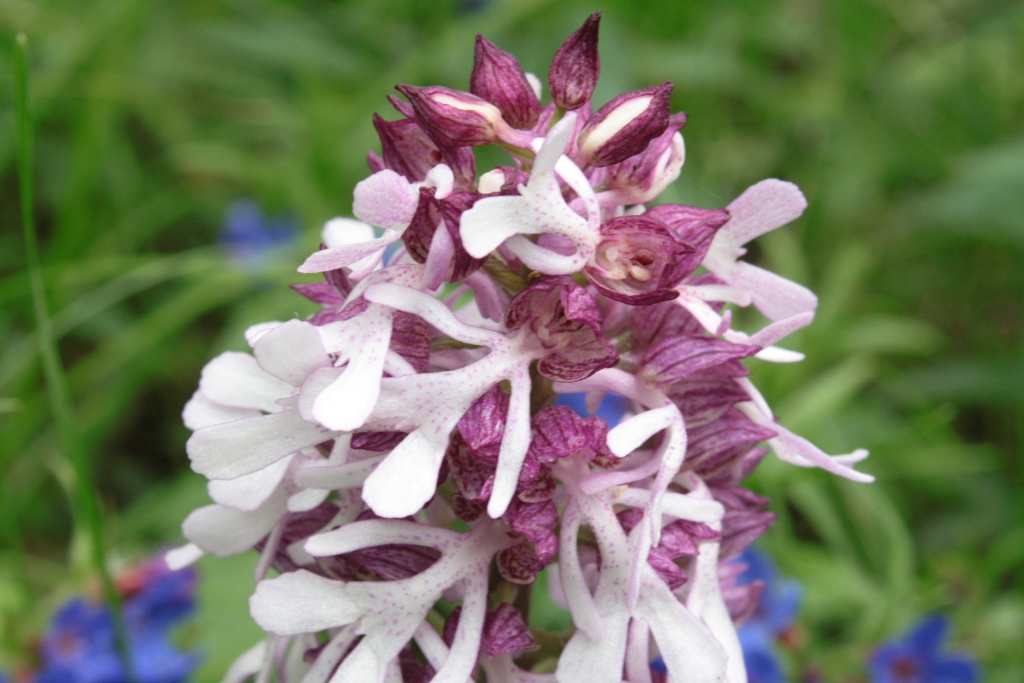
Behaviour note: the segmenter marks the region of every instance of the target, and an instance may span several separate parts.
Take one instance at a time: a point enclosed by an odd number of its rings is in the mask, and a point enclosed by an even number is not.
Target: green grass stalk
[[[130,680],[135,679],[128,647],[127,631],[123,620],[120,597],[107,567],[102,518],[89,462],[81,445],[71,406],[67,385],[56,344],[47,305],[34,212],[32,125],[29,103],[28,64],[28,37],[23,33],[18,33],[15,39],[14,56],[17,139],[17,157],[21,210],[28,271],[46,388],[52,412],[56,420],[65,454],[72,465],[76,477],[75,510],[76,536],[88,538],[91,561],[114,619],[119,650]]]

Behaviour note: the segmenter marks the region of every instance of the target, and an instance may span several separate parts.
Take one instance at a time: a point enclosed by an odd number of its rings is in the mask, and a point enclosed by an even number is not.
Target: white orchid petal
[[[186,404],[183,410],[182,416],[185,426],[193,431],[206,427],[251,417],[256,417],[261,414],[258,409],[250,408],[238,408],[221,405],[210,400],[203,394],[201,390],[197,390]]]
[[[171,571],[176,571],[192,565],[200,559],[206,553],[200,547],[193,543],[188,543],[168,551],[164,555],[164,562]]]
[[[294,456],[289,456],[258,471],[229,480],[216,480],[208,482],[207,488],[211,498],[218,504],[244,511],[252,511],[269,499],[283,479]]]
[[[678,409],[671,405],[646,411],[624,421],[609,431],[607,438],[608,445],[613,454],[619,457],[624,457],[630,454],[657,432],[664,430],[671,424],[678,414]]]
[[[295,473],[295,480],[298,485],[314,489],[330,490],[360,487],[373,470],[386,456],[380,455],[355,462],[332,466],[308,466]]]
[[[297,451],[330,440],[336,433],[306,421],[294,410],[287,410],[280,413],[245,419],[201,429],[193,433],[186,446],[193,470],[212,479],[231,479],[257,471]]]
[[[387,518],[401,518],[414,514],[426,504],[435,492],[438,471],[448,445],[448,436],[453,424],[443,430],[430,427],[413,431],[381,462],[365,481],[362,493],[363,500],[377,515]]]
[[[210,361],[203,369],[199,385],[200,391],[212,402],[229,407],[261,410],[265,412],[277,412],[282,408],[276,403],[278,399],[289,396],[294,391],[294,387],[260,368],[255,358],[249,354],[229,351],[221,354]]]
[[[300,569],[275,578],[260,581],[254,594],[250,599],[250,609],[253,619],[266,631],[280,635],[291,635],[318,631],[349,624],[361,616],[362,610],[348,597],[345,584]]]
[[[366,548],[389,544],[406,544],[423,546],[445,551],[458,544],[462,536],[459,532],[404,520],[378,519],[370,519],[351,523],[343,527],[311,536],[306,542],[305,549],[310,555],[315,557],[339,555]]]
[[[282,498],[268,503],[253,512],[245,512],[220,505],[205,506],[194,511],[186,518],[182,525],[182,531],[186,538],[204,551],[219,557],[223,557],[240,553],[249,549],[268,534],[284,512],[284,502]]]
[[[771,272],[744,262],[737,262],[729,280],[731,284],[749,291],[754,304],[765,316],[774,321],[778,321],[815,310],[818,302],[817,297],[807,288]]]
[[[331,363],[316,327],[306,321],[290,320],[264,335],[254,347],[254,357],[262,369],[294,387],[300,386],[307,376],[318,368],[329,367]]]
[[[520,472],[528,450],[531,438],[530,396],[531,384],[527,369],[523,368],[519,373],[511,378],[511,391],[509,407],[500,449],[493,487],[487,510],[490,517],[497,518],[504,514],[516,491]]]

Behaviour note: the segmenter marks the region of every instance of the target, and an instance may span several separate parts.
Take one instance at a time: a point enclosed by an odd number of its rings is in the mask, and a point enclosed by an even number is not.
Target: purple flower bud
[[[371,150],[367,152],[366,161],[371,173],[376,173],[387,168],[387,166],[382,156]]]
[[[495,385],[474,402],[458,423],[457,427],[468,448],[477,456],[493,466],[497,462],[498,450],[504,433],[506,417],[508,413],[510,396],[498,386]]]
[[[644,151],[651,141],[663,134],[669,124],[670,99],[673,85],[667,82],[660,85],[620,95],[604,106],[587,121],[577,139],[581,161],[599,167],[615,164]]]
[[[542,561],[535,550],[534,544],[526,541],[522,543],[501,551],[496,558],[496,563],[499,571],[503,578],[511,583],[523,585],[533,583],[537,574],[547,563]],[[557,545],[557,538],[552,532],[551,542],[547,543],[552,547],[551,555],[553,556],[554,549]]]
[[[455,482],[458,489],[467,501],[478,505],[485,502],[490,496],[493,487],[495,467],[485,462],[471,452],[467,445],[459,438],[452,438],[446,454],[446,461],[449,466],[451,475]]]
[[[667,386],[680,381],[698,371],[730,361],[750,356],[761,349],[755,346],[736,344],[716,338],[698,334],[696,335],[682,335],[663,339],[650,348],[643,356],[641,375],[658,386]]]
[[[694,247],[694,251],[681,259],[676,265],[673,274],[680,281],[694,271],[704,259],[716,233],[731,217],[726,209],[704,209],[681,205],[666,204],[653,207],[643,215],[662,222],[679,238]]]
[[[522,615],[514,606],[503,602],[497,609],[487,614],[484,625],[482,643],[483,650],[491,657],[536,647],[537,643],[530,634]]]
[[[618,355],[609,342],[600,336],[601,314],[595,302],[586,291],[567,276],[545,276],[515,296],[507,308],[505,323],[511,331],[528,324],[548,353],[537,366],[540,374],[552,380],[566,382],[579,381],[602,369],[613,366],[618,360]]]
[[[476,40],[475,60],[470,82],[470,92],[484,99],[498,107],[507,123],[516,128],[530,129],[537,123],[540,113],[540,103],[517,59],[512,55],[502,50],[479,34]]]
[[[733,459],[717,471],[706,478],[706,482],[709,486],[720,487],[731,487],[746,479],[770,450],[765,447],[751,449],[741,456]]]
[[[669,116],[669,125],[663,133],[649,144],[645,150],[618,163],[602,168],[603,172],[594,173],[591,177],[593,184],[605,187],[601,193],[602,202],[618,204],[642,204],[652,201],[671,183],[678,177],[685,158],[685,147],[681,136],[675,135],[686,124],[687,114],[682,112]]]
[[[376,452],[383,452],[392,450],[403,440],[409,435],[405,432],[395,431],[364,431],[366,432],[355,432],[350,446],[354,449],[366,450]]]
[[[636,306],[653,304],[675,299],[679,294],[672,288],[680,280],[673,277],[678,262],[687,254],[692,253],[693,247],[680,240],[662,223],[644,216],[622,216],[605,221],[601,226],[601,239],[592,262],[585,267],[586,276],[603,294],[614,300]]]
[[[668,585],[669,589],[674,591],[686,583],[688,576],[674,561],[670,552],[660,547],[650,549],[647,559],[648,564],[652,567],[662,580]]]
[[[427,661],[421,662],[410,648],[406,647],[399,654],[399,666],[403,683],[429,683],[435,676],[436,672],[432,665]]]
[[[514,499],[504,517],[511,528],[535,543],[540,542],[553,533],[558,523],[558,512],[554,503],[550,500],[534,503],[524,503]]]
[[[581,417],[569,407],[561,405],[553,405],[543,409],[533,416],[532,423],[533,436],[529,450],[542,462],[553,462],[557,459],[571,456],[589,445],[590,435]]]
[[[415,120],[405,119],[394,121],[387,121],[375,114],[372,120],[381,142],[382,157],[385,167],[395,171],[411,182],[421,182],[426,176],[428,171],[442,161],[442,156],[438,147]]]
[[[556,489],[556,483],[550,470],[546,467],[540,467],[536,475],[525,479],[521,474],[516,496],[519,500],[525,502],[540,502],[552,499]]]
[[[500,111],[497,107],[475,95],[438,86],[419,87],[408,85],[398,85],[397,89],[409,99],[417,120],[427,133],[441,146],[470,146],[491,144],[496,138],[496,128],[504,122]]]
[[[393,318],[390,348],[407,360],[417,372],[425,372],[429,361],[430,347],[430,332],[429,325],[419,317],[405,312],[397,312]]]
[[[460,230],[460,223],[462,214],[471,208],[480,195],[476,193],[462,190],[456,190],[447,197],[437,202],[440,214],[455,246],[455,252],[451,274],[446,279],[451,282],[460,281],[482,267],[487,258],[474,258],[470,256],[463,246]]]
[[[554,56],[549,74],[549,84],[553,100],[558,107],[565,110],[576,110],[590,100],[600,74],[600,63],[598,51],[598,35],[601,12],[595,12],[589,16],[582,26],[565,41]]]

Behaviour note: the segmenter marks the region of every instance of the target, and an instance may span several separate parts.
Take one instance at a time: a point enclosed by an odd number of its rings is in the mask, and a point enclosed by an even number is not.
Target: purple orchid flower
[[[853,469],[866,450],[832,457],[778,423],[743,363],[802,359],[775,344],[812,321],[817,301],[808,290],[742,261],[746,242],[799,216],[806,203],[796,187],[775,179],[756,184],[723,210],[674,205],[645,206],[679,176],[684,160],[684,113],[670,113],[671,83],[619,95],[593,113],[593,95],[599,72],[597,13],[559,48],[548,75],[552,102],[542,103],[539,81],[511,55],[478,36],[469,93],[438,86],[398,86],[407,99],[389,98],[400,118],[373,118],[382,151],[367,155],[372,174],[355,187],[351,218],[334,218],[321,231],[322,246],[299,267],[324,279],[294,286],[298,293],[322,307],[311,319],[260,323],[245,332],[252,353],[228,352],[211,360],[182,416],[193,433],[186,446],[194,470],[208,478],[211,503],[192,512],[182,526],[189,543],[167,554],[169,564],[183,568],[201,556],[257,551],[251,614],[268,635],[233,664],[224,681],[276,680],[287,683],[460,683],[486,676],[489,683],[749,682],[767,671],[745,656],[736,624],[756,624],[775,598],[765,583],[742,578],[733,560],[775,521],[770,502],[742,485],[770,449],[782,460],[865,482],[872,477]],[[576,626],[566,641],[531,630],[528,592],[542,570]],[[755,305],[771,322],[756,332],[733,329],[731,307]],[[512,156],[498,168],[477,170],[474,147],[496,145]],[[520,655],[541,643],[544,670],[530,670],[535,655]]]

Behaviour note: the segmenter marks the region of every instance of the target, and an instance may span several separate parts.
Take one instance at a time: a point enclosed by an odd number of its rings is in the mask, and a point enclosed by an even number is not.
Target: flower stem
[[[17,140],[17,157],[21,210],[28,270],[46,388],[52,413],[55,417],[64,451],[74,470],[76,478],[75,522],[79,527],[75,534],[88,539],[91,559],[115,623],[119,650],[130,680],[135,680],[128,648],[127,632],[122,617],[119,593],[107,569],[101,516],[89,462],[81,446],[69,398],[67,385],[56,344],[47,305],[34,212],[32,124],[29,106],[28,59],[28,36],[20,31],[15,38],[14,57]]]

